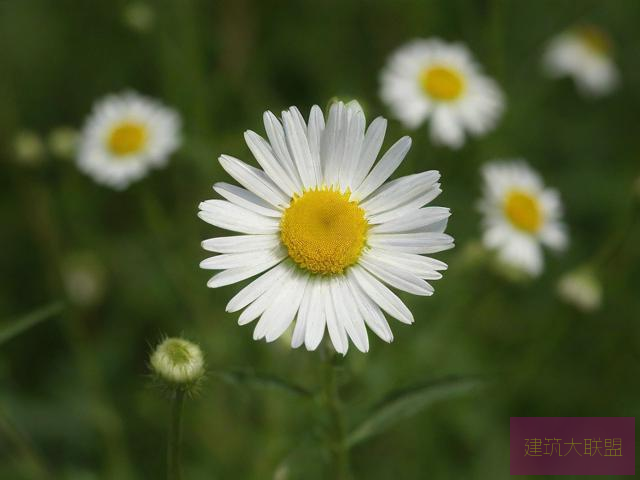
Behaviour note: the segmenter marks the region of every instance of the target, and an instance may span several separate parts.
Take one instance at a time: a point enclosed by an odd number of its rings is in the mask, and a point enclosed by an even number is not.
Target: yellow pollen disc
[[[462,94],[465,86],[465,80],[459,72],[451,68],[443,66],[432,66],[427,68],[421,73],[420,78],[421,85],[425,93],[436,100],[449,101],[454,100]]]
[[[517,228],[530,233],[534,233],[539,230],[543,222],[543,213],[538,199],[529,193],[521,190],[513,190],[506,195],[503,206],[504,212],[509,221]]]
[[[612,44],[609,36],[597,27],[588,25],[580,27],[577,30],[578,34],[586,46],[595,53],[602,55],[607,55],[612,49]]]
[[[142,124],[131,121],[123,121],[112,129],[107,139],[107,145],[112,154],[119,156],[124,156],[137,153],[146,146],[148,134],[146,127]]]
[[[350,192],[342,193],[329,189],[309,190],[294,199],[282,216],[280,227],[281,240],[286,247],[289,255],[299,266],[317,274],[338,274],[343,272],[345,268],[355,263],[358,259],[365,243],[368,226],[363,209],[358,206],[357,202],[350,201]]]

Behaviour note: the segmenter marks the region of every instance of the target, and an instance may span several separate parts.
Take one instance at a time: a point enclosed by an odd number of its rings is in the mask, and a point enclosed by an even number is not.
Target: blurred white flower
[[[148,31],[152,28],[155,18],[155,11],[149,3],[141,1],[134,1],[126,5],[123,10],[123,20],[126,25],[133,30],[143,33]]]
[[[566,302],[573,305],[584,312],[591,312],[596,310],[602,305],[602,287],[599,281],[595,275],[591,270],[583,268],[569,273],[563,276],[559,281],[557,287],[557,291],[560,297]]]
[[[13,144],[14,156],[16,163],[28,166],[34,166],[40,164],[44,161],[44,155],[45,151],[43,143],[39,135],[32,131],[24,130],[19,132],[15,135]]]
[[[160,379],[170,385],[187,387],[195,384],[204,377],[205,369],[204,357],[199,346],[189,341],[179,338],[167,338],[159,344],[151,355],[150,360],[150,364],[153,371]]]
[[[238,293],[227,305],[227,312],[243,310],[238,323],[244,325],[258,319],[253,337],[271,342],[279,338],[295,322],[291,344],[294,349],[304,344],[308,350],[316,350],[326,330],[336,351],[346,355],[350,339],[360,351],[369,351],[366,325],[387,343],[394,337],[382,311],[406,324],[413,323],[413,315],[397,295],[383,284],[418,295],[432,295],[435,289],[425,280],[438,280],[447,265],[424,255],[453,248],[453,238],[444,233],[450,213],[448,208],[424,207],[441,193],[438,171],[430,171],[404,177],[385,183],[402,162],[412,143],[409,137],[400,138],[376,163],[386,129],[386,120],[379,117],[365,130],[365,116],[359,104],[338,102],[331,105],[326,126],[322,111],[316,105],[311,109],[308,124],[295,106],[282,113],[282,122],[270,112],[263,114],[268,141],[252,131],[245,132],[245,140],[262,169],[256,169],[226,154],[220,157],[221,166],[245,188],[223,183],[214,184],[214,190],[227,200],[209,200],[200,204],[199,217],[212,225],[243,234],[204,240],[203,249],[221,254],[202,261],[202,269],[223,270],[209,279],[208,286],[214,288],[238,282],[262,274]]]
[[[89,252],[77,252],[65,258],[62,265],[62,279],[67,294],[72,303],[81,306],[86,307],[98,304],[103,298],[106,288],[106,274],[104,266],[100,261],[98,257]]]
[[[568,241],[565,225],[561,222],[562,206],[558,193],[554,189],[545,188],[541,178],[522,159],[506,162],[493,162],[485,165],[482,171],[484,180],[483,197],[479,205],[481,211],[484,215],[484,232],[483,241],[486,247],[497,252],[499,261],[533,276],[540,274],[543,269],[543,257],[541,244],[556,250],[564,249]]]
[[[458,43],[449,44],[437,39],[415,40],[397,50],[391,57],[381,75],[381,98],[389,105],[394,115],[408,128],[417,129],[426,119],[430,119],[430,134],[433,142],[455,148],[461,147],[465,140],[465,132],[479,136],[494,128],[504,109],[504,97],[499,87],[494,81],[483,74],[479,65],[475,62],[466,46]]]
[[[145,176],[150,169],[164,166],[168,162],[169,156],[178,148],[180,141],[180,120],[176,112],[151,99],[139,95],[133,92],[127,92],[122,94],[108,96],[96,104],[82,131],[78,147],[77,160],[78,167],[97,182],[116,189],[126,188],[129,184]]]
[[[618,70],[612,58],[612,43],[606,33],[594,26],[584,25],[567,30],[551,40],[543,57],[543,65],[547,73],[553,77],[571,77],[581,92],[589,96],[601,96],[609,93],[615,89],[619,80]]]
[[[66,159],[69,158],[73,158],[78,141],[78,133],[76,129],[66,126],[62,126],[54,129],[49,133],[47,140],[48,147],[52,154],[60,158]]]

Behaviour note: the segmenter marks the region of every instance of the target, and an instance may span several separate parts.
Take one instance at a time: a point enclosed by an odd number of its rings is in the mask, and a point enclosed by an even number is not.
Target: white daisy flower
[[[612,44],[608,36],[597,27],[586,25],[572,28],[551,40],[543,57],[543,65],[547,73],[553,77],[562,77],[567,76],[572,78],[581,92],[590,96],[603,96],[614,90],[618,83],[619,77],[617,68],[612,58]]]
[[[430,119],[430,133],[433,142],[455,148],[461,147],[465,140],[465,132],[478,136],[484,134],[494,128],[504,109],[503,93],[495,82],[483,74],[479,65],[475,62],[466,46],[458,43],[449,44],[437,39],[428,40],[415,40],[397,50],[391,57],[381,76],[382,83],[381,94],[383,101],[387,103],[396,117],[408,128],[415,129],[421,125],[425,119]]]
[[[175,112],[156,101],[131,92],[108,96],[95,105],[92,113],[86,122],[80,137],[77,159],[77,166],[97,182],[118,189],[124,189],[131,183],[142,178],[150,169],[164,166],[168,161],[170,154],[176,150],[180,143],[180,118]]]
[[[554,189],[545,188],[539,175],[522,160],[508,162],[493,162],[483,167],[484,193],[480,208],[484,215],[484,234],[483,241],[486,247],[497,251],[499,260],[503,263],[532,275],[539,275],[543,268],[542,244],[558,251],[564,249],[568,241],[565,227],[561,221],[562,207],[558,193]]]
[[[213,189],[226,200],[209,200],[200,204],[199,217],[213,225],[243,234],[205,240],[202,248],[220,254],[202,261],[201,268],[223,270],[209,279],[208,286],[214,288],[238,282],[261,273],[226,305],[229,313],[243,309],[238,324],[243,325],[258,319],[252,337],[270,342],[280,337],[295,320],[291,344],[294,349],[304,344],[308,350],[317,349],[326,329],[336,351],[346,355],[350,339],[360,351],[368,352],[369,342],[365,325],[385,341],[392,342],[393,335],[382,311],[406,324],[413,324],[413,315],[397,295],[385,285],[418,295],[432,295],[434,290],[426,280],[438,280],[447,266],[443,262],[424,256],[452,248],[454,239],[444,232],[450,212],[446,207],[424,207],[441,193],[438,171],[430,171],[404,177],[385,183],[401,163],[412,143],[409,137],[402,137],[376,162],[386,130],[386,119],[379,117],[365,130],[365,116],[357,102],[332,104],[326,124],[320,107],[313,106],[307,123],[295,106],[282,113],[282,123],[271,111],[263,114],[268,141],[252,131],[245,132],[245,140],[262,169],[255,168],[227,155],[220,156],[221,166],[245,188],[218,182]]]

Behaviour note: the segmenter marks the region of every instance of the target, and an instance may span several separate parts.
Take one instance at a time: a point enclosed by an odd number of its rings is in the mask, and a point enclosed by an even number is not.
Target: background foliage
[[[213,197],[212,183],[228,179],[215,160],[221,152],[250,159],[241,134],[246,128],[262,132],[261,112],[297,105],[306,113],[314,102],[324,106],[331,97],[359,98],[369,118],[388,113],[377,98],[378,74],[389,52],[411,38],[433,36],[466,42],[490,75],[495,76],[507,93],[508,109],[496,132],[455,152],[431,146],[424,128],[411,133],[415,143],[399,175],[427,169],[442,170],[444,192],[437,203],[453,208],[449,229],[458,247],[439,256],[451,265],[432,298],[403,297],[417,316],[412,328],[395,322],[393,345],[375,339],[366,356],[352,349],[343,363],[344,395],[350,426],[355,427],[390,389],[451,376],[483,378],[484,387],[429,403],[429,408],[354,446],[352,461],[357,478],[508,478],[509,416],[640,416],[638,373],[640,257],[638,226],[626,228],[633,184],[639,172],[640,57],[637,52],[640,3],[632,0],[356,1],[230,1],[167,0],[149,1],[153,16],[147,28],[132,29],[125,20],[126,0],[1,0],[0,7],[1,254],[0,329],[7,334],[0,344],[0,479],[162,479],[168,404],[147,382],[149,348],[165,334],[182,334],[202,345],[211,371],[199,398],[189,402],[186,412],[185,478],[193,479],[321,478],[324,458],[314,439],[322,417],[315,401],[270,379],[274,375],[314,392],[319,382],[319,354],[251,341],[251,328],[239,328],[223,308],[237,286],[207,290],[207,272],[199,270],[200,241],[213,235],[212,228],[195,218],[198,202]],[[80,126],[97,97],[128,88],[159,98],[182,112],[185,143],[167,167],[120,193],[98,186],[77,171],[72,162],[48,156],[34,167],[17,164],[12,148],[13,135],[26,128],[44,136],[60,125]],[[565,256],[548,255],[546,273],[535,281],[514,283],[493,271],[478,248],[479,216],[473,206],[479,194],[479,165],[493,158],[523,156],[562,192],[573,242]],[[577,21],[590,21],[610,31],[623,81],[615,95],[599,100],[583,100],[569,81],[550,82],[540,74],[540,55],[547,38]],[[554,291],[559,276],[600,254],[599,274],[605,293],[603,308],[593,314],[581,314],[559,300]],[[74,304],[65,285],[65,269],[80,258],[104,287],[90,306]],[[406,132],[392,120],[385,145]],[[268,375],[257,383],[251,372]]]

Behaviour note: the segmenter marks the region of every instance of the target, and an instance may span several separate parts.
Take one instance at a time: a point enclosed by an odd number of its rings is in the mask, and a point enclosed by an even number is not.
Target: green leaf
[[[213,375],[230,384],[235,385],[244,386],[262,389],[280,390],[292,394],[305,397],[313,397],[312,392],[298,385],[289,382],[283,379],[273,375],[255,372],[251,370],[220,370],[213,372]]]
[[[55,302],[32,312],[14,320],[10,320],[0,327],[0,345],[32,327],[60,313],[63,309],[63,302]]]
[[[347,439],[347,446],[352,447],[373,436],[381,433],[401,420],[406,419],[417,414],[432,404],[438,401],[467,393],[482,383],[477,377],[447,377],[442,379],[434,380],[394,391],[389,394],[376,406],[368,417],[350,433]]]

